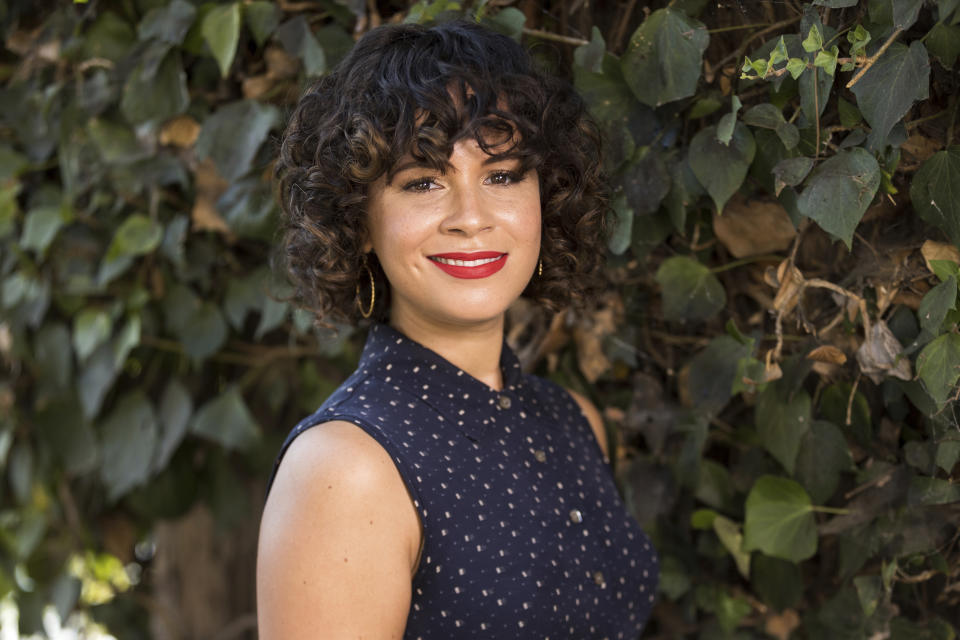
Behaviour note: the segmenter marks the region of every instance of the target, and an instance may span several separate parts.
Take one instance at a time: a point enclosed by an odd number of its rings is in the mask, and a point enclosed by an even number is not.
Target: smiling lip
[[[451,276],[463,279],[473,279],[489,277],[502,269],[505,264],[508,254],[500,252],[484,251],[485,252],[463,253],[458,252],[438,254],[428,256],[432,263]]]

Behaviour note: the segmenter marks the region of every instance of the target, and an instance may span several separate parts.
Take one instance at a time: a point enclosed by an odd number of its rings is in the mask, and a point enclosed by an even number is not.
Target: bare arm
[[[353,639],[402,638],[411,598],[411,576],[415,568],[420,541],[419,518],[404,484],[388,453],[359,427],[347,422],[331,422],[308,429],[292,442],[278,471],[262,517],[257,562],[257,593],[259,637],[263,640],[305,640],[319,637]]]
[[[587,418],[593,430],[595,436],[604,456],[609,457],[609,445],[607,433],[603,423],[602,417],[597,408],[585,397],[578,393],[568,389],[567,390],[577,403]]]

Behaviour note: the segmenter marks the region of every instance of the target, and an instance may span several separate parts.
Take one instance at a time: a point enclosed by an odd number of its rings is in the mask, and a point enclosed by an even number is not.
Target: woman
[[[258,597],[260,638],[633,638],[639,634],[651,608],[656,581],[656,558],[648,539],[624,510],[609,471],[603,427],[597,411],[585,399],[523,372],[504,340],[504,311],[523,294],[554,308],[591,302],[599,287],[606,212],[597,135],[580,99],[567,84],[539,74],[519,44],[476,25],[455,22],[430,29],[409,25],[384,26],[365,35],[338,68],[311,87],[302,98],[284,135],[278,169],[282,205],[287,216],[286,259],[300,298],[324,321],[384,320],[372,326],[357,370],[314,414],[297,425],[283,447],[263,515],[258,556]]]

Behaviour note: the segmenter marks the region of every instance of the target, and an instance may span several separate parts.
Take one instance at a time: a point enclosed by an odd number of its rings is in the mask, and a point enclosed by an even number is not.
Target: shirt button
[[[582,512],[578,509],[572,509],[569,514],[570,520],[574,523],[578,524],[582,523],[584,519]]]
[[[500,395],[498,401],[499,407],[505,410],[511,408],[511,399],[505,395]]]
[[[594,582],[599,586],[604,587],[606,586],[604,575],[601,571],[596,571],[593,575]]]
[[[534,456],[537,461],[542,463],[546,462],[547,457],[545,451],[541,450],[534,451]]]

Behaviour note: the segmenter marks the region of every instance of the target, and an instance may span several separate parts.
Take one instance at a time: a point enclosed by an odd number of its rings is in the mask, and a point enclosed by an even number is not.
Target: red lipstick
[[[502,269],[505,264],[508,254],[500,252],[487,251],[468,253],[456,252],[437,254],[428,256],[432,263],[451,276],[463,279],[473,279],[489,277]]]

